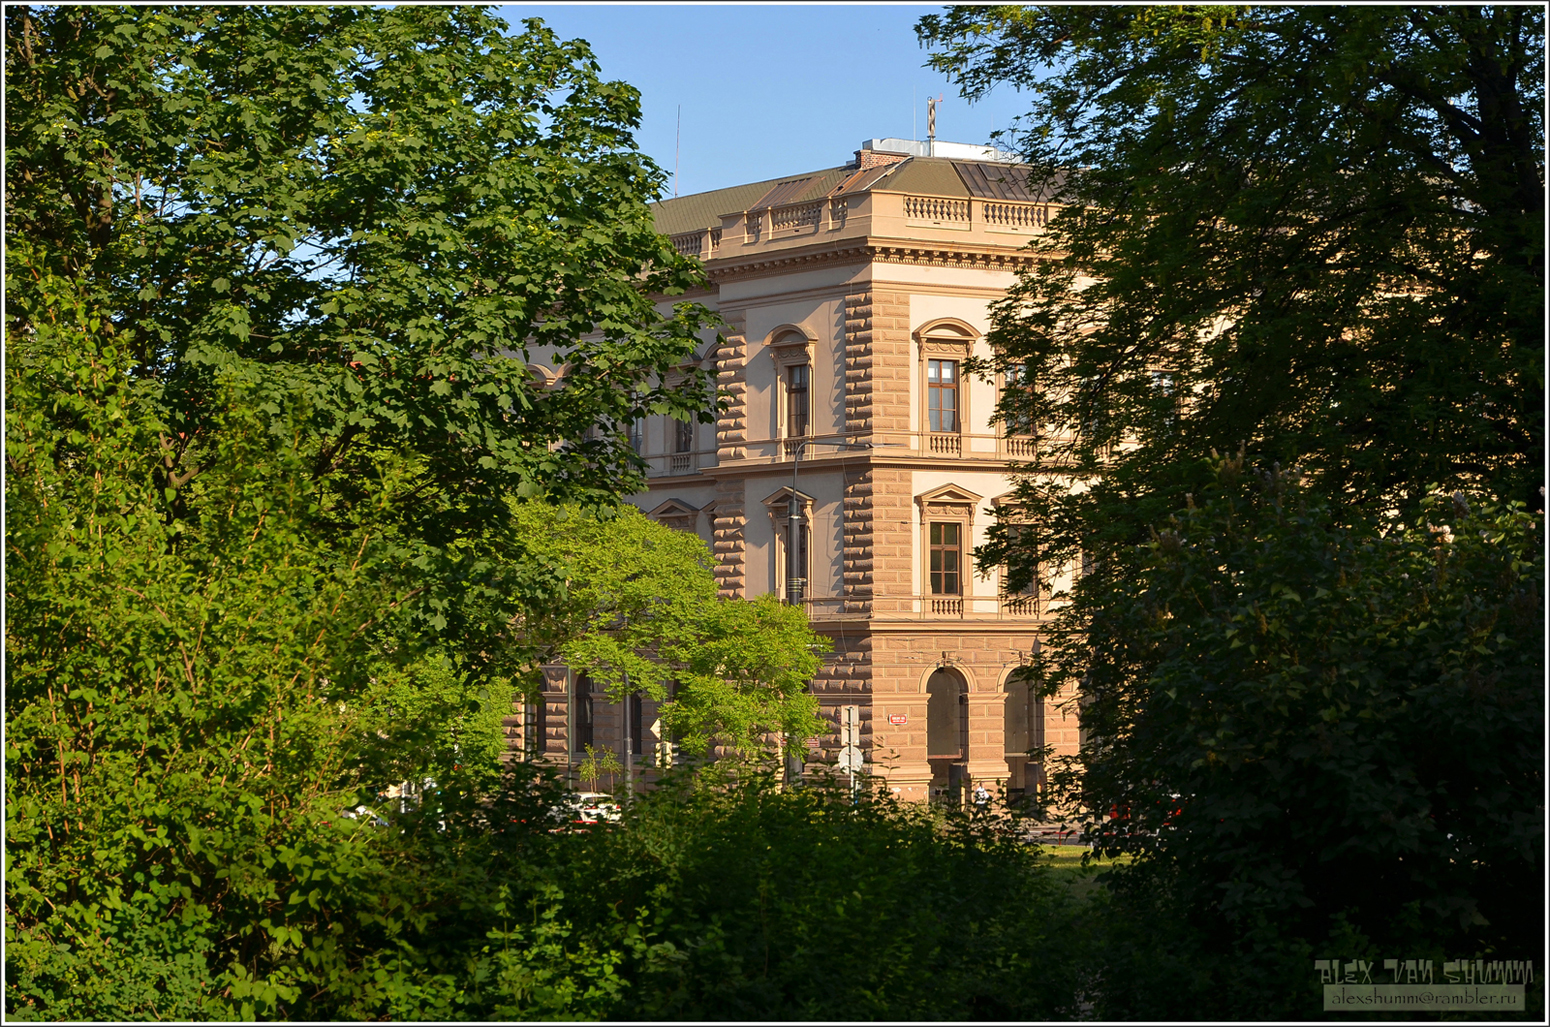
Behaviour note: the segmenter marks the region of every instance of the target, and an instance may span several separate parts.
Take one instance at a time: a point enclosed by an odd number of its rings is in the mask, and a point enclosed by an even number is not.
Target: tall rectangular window
[[[643,709],[642,698],[639,693],[632,693],[628,699],[628,707],[629,725],[631,733],[631,752],[635,755],[644,755],[643,730]]]
[[[1002,568],[1002,587],[1003,597],[1011,602],[1012,608],[1026,613],[1032,610],[1031,602],[1039,597],[1039,566],[1035,558],[1029,561],[1031,574],[1029,581],[1014,591],[1007,585],[1011,570],[1006,565]],[[1016,545],[1024,546],[1033,540],[1033,530],[1031,525],[1014,523],[1005,525],[1006,536]]]
[[[811,528],[805,522],[797,535],[797,572],[807,583],[807,595],[811,597],[813,584],[809,562],[809,544]],[[789,538],[787,523],[782,518],[776,525],[779,543],[775,553],[779,562],[776,578],[783,599],[788,583],[787,545]]]
[[[1033,434],[1032,417],[1030,406],[1031,379],[1026,364],[1015,364],[1007,369],[1003,377],[1003,405],[1005,433],[1012,436],[1028,436]]]
[[[529,729],[525,747],[526,751],[530,757],[540,756],[547,751],[547,704],[545,695],[541,692],[537,695],[537,701],[531,704],[531,715],[528,725]]]
[[[694,421],[675,421],[674,452],[679,454],[688,453],[693,450],[694,436]]]
[[[931,593],[935,595],[961,595],[961,525],[949,522],[932,522],[929,529],[929,549],[930,585]]]
[[[808,434],[809,420],[809,393],[810,365],[802,364],[789,367],[786,372],[787,400],[787,416],[786,420],[788,437],[800,437]]]
[[[930,432],[952,433],[959,431],[958,374],[958,362],[953,360],[929,359],[928,364],[928,404]]]

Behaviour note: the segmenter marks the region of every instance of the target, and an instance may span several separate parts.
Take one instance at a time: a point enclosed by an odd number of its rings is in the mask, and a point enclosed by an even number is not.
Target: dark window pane
[[[804,436],[808,433],[809,411],[809,365],[796,365],[787,370],[787,435],[793,437]]]
[[[643,738],[643,716],[642,697],[638,692],[629,696],[629,711],[631,738],[631,750],[634,755],[644,755]]]

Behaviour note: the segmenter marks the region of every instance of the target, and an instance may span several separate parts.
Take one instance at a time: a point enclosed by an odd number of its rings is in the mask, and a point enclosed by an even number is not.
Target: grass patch
[[[1127,861],[1130,857],[1108,859],[1092,854],[1086,845],[1057,845],[1041,844],[1039,848],[1042,857],[1050,866],[1054,879],[1066,887],[1075,898],[1084,898],[1096,887],[1098,875],[1118,863]]]

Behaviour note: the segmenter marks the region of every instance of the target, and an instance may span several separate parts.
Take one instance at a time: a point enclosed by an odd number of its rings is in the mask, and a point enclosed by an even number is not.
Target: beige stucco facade
[[[1036,786],[1040,771],[1027,752],[1048,745],[1057,753],[1074,752],[1079,738],[1072,704],[1029,701],[1026,686],[1007,681],[1038,649],[1049,596],[1004,596],[999,569],[976,569],[972,556],[1012,486],[1012,465],[1030,454],[1029,440],[1007,436],[992,420],[1002,382],[962,374],[964,360],[988,357],[989,308],[1030,259],[1051,209],[1009,165],[860,151],[852,165],[658,204],[658,226],[682,252],[704,260],[712,288],[698,299],[717,310],[728,325],[720,345],[709,339],[701,360],[716,371],[727,406],[715,425],[696,425],[689,441],[665,416],[647,420],[640,449],[650,468],[649,488],[630,501],[665,524],[699,533],[712,547],[723,594],[748,597],[785,590],[785,515],[794,472],[809,535],[805,603],[815,629],[833,640],[834,649],[812,686],[831,722],[845,705],[858,705],[866,767],[906,800],[945,796],[976,784],[1017,792]],[[552,756],[576,749],[574,680],[563,668],[551,668],[543,724]],[[619,709],[598,703],[591,732],[597,741],[618,746],[622,734]],[[812,762],[833,762],[838,730],[811,748]],[[956,544],[961,576],[932,575],[932,539],[941,571]],[[793,423],[792,389],[807,385],[807,424]],[[646,754],[654,750],[654,709],[640,714]],[[932,421],[931,409],[949,403],[957,416]]]

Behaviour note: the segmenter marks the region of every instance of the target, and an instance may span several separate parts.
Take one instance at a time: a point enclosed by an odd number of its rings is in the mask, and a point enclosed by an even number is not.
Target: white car
[[[557,821],[578,824],[590,824],[602,822],[619,822],[622,818],[622,809],[608,793],[580,792],[569,796],[562,804],[550,809],[550,817]]]

